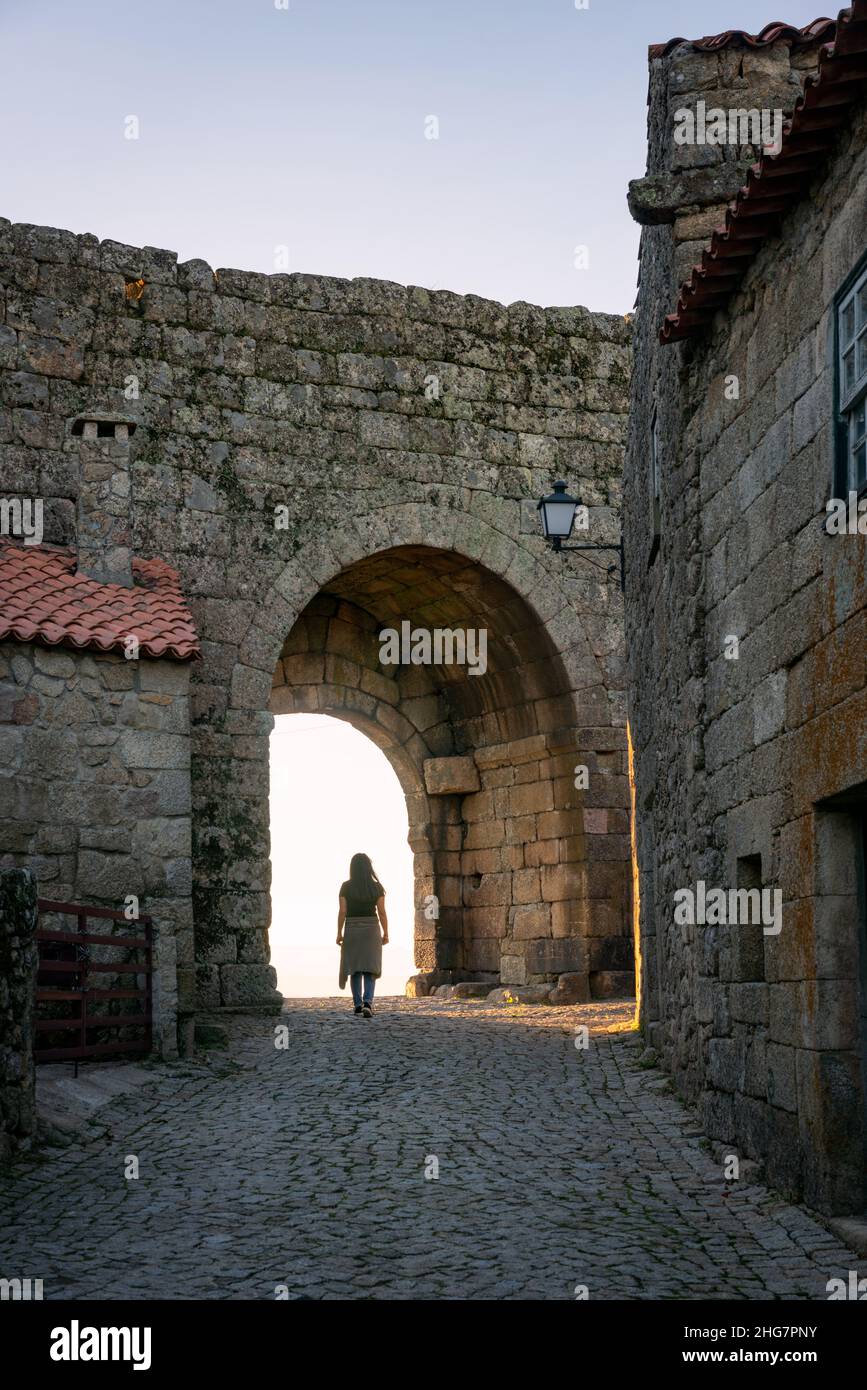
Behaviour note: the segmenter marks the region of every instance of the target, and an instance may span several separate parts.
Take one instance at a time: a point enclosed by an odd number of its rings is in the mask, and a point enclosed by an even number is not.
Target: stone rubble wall
[[[487,966],[530,978],[578,958],[563,942],[580,937],[589,916],[589,955],[601,962],[601,937],[614,931],[608,971],[619,968],[630,929],[622,818],[629,804],[625,769],[606,765],[626,752],[622,602],[617,586],[592,559],[552,555],[539,534],[536,502],[561,475],[590,508],[590,540],[617,542],[630,359],[630,327],[623,319],[574,308],[537,308],[370,280],[245,273],[81,234],[0,222],[0,490],[45,498],[48,541],[75,543],[81,448],[74,421],[117,418],[130,424],[115,448],[128,447],[133,553],[161,557],[178,570],[203,642],[191,683],[192,872],[199,999],[225,1009],[279,1005],[268,960],[269,884],[268,746],[274,674],[296,622],[319,593],[329,594],[352,565],[410,546],[438,555],[459,554],[500,589],[492,636],[502,661],[472,694],[450,685],[439,724],[423,727],[381,701],[370,721],[387,753],[421,778],[424,760],[437,753],[465,754],[543,734],[562,739],[535,760],[536,793],[517,785],[532,764],[488,769],[480,796],[507,802],[488,839],[474,820],[485,801],[457,797],[434,829],[436,864],[419,856],[417,887],[443,876],[446,901],[434,942],[417,915],[419,965],[448,980]],[[574,740],[578,760],[605,773],[572,807],[567,864],[533,848],[562,811],[553,786],[567,774],[564,746]],[[507,662],[514,615],[544,627],[543,679]],[[300,697],[326,709],[371,693],[321,676]],[[474,931],[490,907],[498,907],[496,949],[455,921],[469,907]],[[570,914],[567,904],[582,893],[586,873],[593,905]],[[520,843],[508,844],[506,824],[522,818]],[[471,870],[460,859],[497,851]],[[144,281],[140,297],[127,297],[127,284]],[[192,997],[183,959],[182,1001]],[[355,597],[371,612],[374,590]]]
[[[0,643],[0,806],[0,863],[31,869],[41,897],[120,909],[130,893],[139,899],[139,912],[153,917],[155,960],[155,1040],[162,1055],[176,1055],[178,1048],[178,984],[190,994],[194,967],[191,884],[190,739],[188,705],[189,665],[16,642]]]
[[[0,868],[0,1163],[19,1150],[28,1147],[35,1133],[35,1069],[33,1057],[33,1017],[37,956],[35,933],[37,918],[35,879],[29,870]]]
[[[833,297],[863,254],[867,214],[867,118],[862,110],[820,180],[761,250],[740,289],[704,336],[680,347],[660,346],[657,335],[683,272],[677,228],[683,208],[672,223],[643,228],[634,381],[624,489],[624,528],[627,535],[627,647],[630,677],[630,726],[635,749],[644,1021],[647,1035],[687,1096],[700,1102],[707,1131],[742,1156],[760,1161],[773,1185],[826,1211],[863,1211],[865,1127],[858,1013],[859,954],[864,946],[863,904],[858,901],[858,824],[867,785],[864,538],[824,535],[825,502],[833,494]],[[782,890],[784,924],[778,937],[736,927],[675,925],[674,893],[703,881],[726,888],[748,886],[744,871],[760,863],[763,885]],[[710,75],[717,57],[675,52],[668,66],[657,59],[651,79],[651,151],[658,171],[664,167],[670,125],[670,84],[685,65]],[[653,558],[649,463],[651,414],[658,409],[662,490],[661,549]],[[725,638],[740,637],[739,659],[724,659]],[[726,381],[738,377],[739,397],[727,398]],[[745,72],[757,57],[743,53]]]

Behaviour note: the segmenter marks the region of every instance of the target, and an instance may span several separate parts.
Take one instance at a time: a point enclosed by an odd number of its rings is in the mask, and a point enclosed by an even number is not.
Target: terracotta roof
[[[0,542],[0,639],[14,639],[54,646],[123,651],[125,638],[137,636],[143,656],[184,660],[200,655],[198,636],[181,591],[177,572],[160,559],[133,559],[133,587],[101,583],[76,573],[76,554],[71,549],[46,546],[21,546],[6,540]]]
[[[808,78],[790,119],[784,122],[779,154],[764,154],[750,170],[747,180],[726,212],[724,225],[714,231],[710,245],[681,289],[674,314],[667,315],[659,335],[663,344],[688,338],[708,323],[736,289],[747,268],[767,238],[778,232],[781,216],[800,200],[816,172],[824,166],[840,131],[847,123],[851,106],[867,94],[867,0],[855,0],[851,7],[841,12],[836,23],[836,40],[820,50],[818,72]]]
[[[731,47],[743,46],[757,48],[768,46],[781,40],[789,41],[795,47],[808,46],[818,42],[830,42],[834,37],[837,22],[831,18],[819,18],[800,28],[780,21],[770,22],[756,36],[742,30],[727,30],[722,33],[695,40],[674,38],[663,44],[649,45],[649,57],[654,58],[663,57],[681,44],[687,44],[699,51],[716,51]]]

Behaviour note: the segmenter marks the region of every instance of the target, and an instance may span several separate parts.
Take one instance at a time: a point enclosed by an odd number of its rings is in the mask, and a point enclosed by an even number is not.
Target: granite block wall
[[[634,385],[625,478],[624,524],[628,538],[627,630],[631,729],[635,747],[644,1017],[647,1034],[687,1095],[700,1103],[710,1135],[760,1163],[775,1186],[828,1211],[861,1211],[865,1198],[864,818],[867,807],[865,538],[826,534],[826,502],[835,493],[833,298],[864,253],[867,221],[867,116],[862,108],[829,153],[828,169],[766,239],[737,292],[705,333],[679,347],[658,343],[663,316],[674,309],[677,283],[703,244],[683,241],[683,227],[700,214],[671,142],[673,102],[687,86],[692,98],[716,88],[732,59],[682,48],[651,64],[649,180],[670,213],[643,228]],[[782,896],[781,930],[676,921],[675,894],[702,881],[728,889],[763,887]],[[742,79],[756,80],[747,105],[775,99],[764,70],[799,80],[810,59],[776,44],[764,59],[739,50]],[[661,521],[654,527],[651,467],[656,412]],[[727,169],[731,150],[696,177],[713,207],[711,180]],[[638,182],[632,204],[644,220],[648,194]]]
[[[2,642],[0,650],[0,864],[28,869],[35,877],[40,897],[122,909],[129,894],[137,898],[139,912],[153,916],[155,938],[155,1041],[163,1055],[178,1054],[178,1018],[191,1016],[194,994],[194,952],[192,914],[190,748],[188,702],[189,666],[184,663],[150,659],[128,660],[120,654],[45,647],[34,643]]]

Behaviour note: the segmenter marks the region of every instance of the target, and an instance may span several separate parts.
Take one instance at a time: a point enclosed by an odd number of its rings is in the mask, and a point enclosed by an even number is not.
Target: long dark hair
[[[374,870],[369,856],[363,853],[358,853],[352,856],[350,864],[349,881],[353,894],[358,897],[376,900],[384,894],[384,890]]]

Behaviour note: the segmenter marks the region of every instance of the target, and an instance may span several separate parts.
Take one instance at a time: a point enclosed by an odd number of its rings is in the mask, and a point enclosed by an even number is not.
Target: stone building
[[[540,535],[535,504],[561,475],[588,508],[589,541],[617,543],[629,372],[629,325],[620,317],[489,301],[375,281],[244,273],[68,232],[0,222],[0,490],[6,518],[43,504],[44,537],[8,536],[8,554],[33,588],[41,574],[92,574],[87,605],[169,585],[197,652],[101,651],[77,639],[57,646],[50,603],[35,626],[11,625],[4,674],[11,759],[4,765],[2,862],[35,867],[41,888],[102,901],[136,893],[177,945],[178,1010],[279,1008],[269,956],[269,737],[275,712],[320,710],[351,722],[384,750],[405,790],[415,867],[417,990],[464,979],[552,985],[565,973],[579,996],[621,990],[632,982],[631,875],[621,592],[602,555],[554,555]],[[411,629],[485,632],[485,665],[386,662],[379,634],[407,623]]]
[[[648,1035],[687,1096],[698,1101],[710,1135],[762,1164],[773,1185],[829,1212],[863,1211],[867,1168],[867,938],[865,934],[864,829],[867,810],[867,608],[864,414],[867,374],[867,2],[858,0],[849,10],[800,31],[777,24],[755,37],[732,33],[693,43],[677,40],[650,50],[648,174],[630,187],[630,207],[642,226],[634,369],[624,491],[627,580],[626,637],[635,768],[643,1014]],[[683,132],[731,110],[786,113],[777,149],[683,140]],[[780,892],[781,918],[756,918],[757,896],[730,896],[738,889]],[[700,920],[699,896],[724,889],[726,902]],[[849,524],[842,532],[834,519],[846,501]]]
[[[199,644],[174,571],[161,561],[134,559],[121,517],[98,533],[90,509],[80,515],[80,533],[90,538],[77,549],[0,541],[0,746],[2,750],[2,839],[4,860],[31,870],[42,898],[128,910],[153,919],[155,967],[153,983],[156,1044],[166,1056],[177,1052],[179,981],[182,995],[192,989],[194,962],[192,909],[189,685],[191,661],[198,656]],[[112,437],[83,443],[86,471],[104,473],[109,485],[125,475],[127,445]],[[112,583],[96,577],[111,572]],[[181,1014],[192,1016],[188,1001]]]

